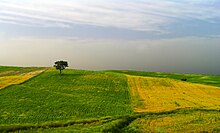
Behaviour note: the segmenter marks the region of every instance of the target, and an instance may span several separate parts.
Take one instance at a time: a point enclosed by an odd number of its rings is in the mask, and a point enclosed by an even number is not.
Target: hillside
[[[175,75],[169,74],[169,77],[165,77],[163,73],[159,74],[164,76],[159,77],[157,73],[147,73],[141,72],[125,71],[98,71],[72,70],[68,69],[63,71],[63,75],[59,75],[59,72],[53,69],[37,68],[0,67],[0,84],[7,84],[7,85],[0,90],[0,131],[31,132],[61,132],[65,130],[67,132],[157,132],[163,131],[168,132],[173,132],[184,131],[187,126],[187,131],[205,131],[216,132],[220,130],[220,92],[218,85],[220,81],[218,76],[205,76],[208,81],[214,80],[208,83],[205,79],[201,79],[201,75],[195,75],[187,82],[180,81]],[[14,82],[13,75],[20,76],[32,75],[29,78],[8,84],[11,77]]]
[[[215,75],[211,75],[195,74],[187,74],[173,73],[157,72],[146,72],[142,71],[120,70],[109,71],[111,72],[118,73],[119,73],[132,76],[136,76],[149,77],[166,78],[174,79],[177,80],[181,80],[182,78],[186,78],[187,80],[187,82],[203,84],[208,85],[220,87],[220,76]]]
[[[206,85],[196,84],[189,83],[171,79],[163,78],[142,77],[140,76],[128,76],[128,82],[129,82],[132,93],[133,98],[133,102],[135,109],[136,112],[158,112],[178,109],[183,108],[190,108],[211,109],[220,109],[220,88]]]
[[[23,82],[41,73],[47,69],[45,68],[28,67],[24,68],[20,67],[8,67],[0,66],[0,89],[4,88],[5,87],[9,86],[13,84],[18,84]]]

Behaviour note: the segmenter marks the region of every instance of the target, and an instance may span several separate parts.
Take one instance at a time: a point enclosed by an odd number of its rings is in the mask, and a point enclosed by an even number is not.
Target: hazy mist
[[[198,38],[194,37],[192,38],[188,38],[153,40],[132,41],[96,39],[88,39],[84,40],[80,39],[62,38],[57,39],[57,38],[42,39],[38,38],[16,38],[0,39],[1,47],[1,55],[0,57],[1,65],[37,66],[53,66],[54,61],[59,60],[66,60],[69,62],[70,68],[81,69],[92,69],[96,70],[111,69],[129,69],[149,71],[179,72],[184,73],[197,73],[216,74],[220,74],[219,67],[220,69],[219,52],[220,47],[219,43],[220,39]]]

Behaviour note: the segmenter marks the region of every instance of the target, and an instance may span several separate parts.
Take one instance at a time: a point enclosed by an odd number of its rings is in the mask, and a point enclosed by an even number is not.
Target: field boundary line
[[[27,80],[25,80],[25,81],[18,84],[16,85],[21,85],[39,76],[46,72],[49,68],[46,68],[41,71],[43,72],[38,73],[40,74],[35,75]],[[39,70],[38,69],[38,71],[39,71]]]
[[[0,90],[6,89],[11,87],[12,86],[17,85],[21,85],[25,83],[38,76],[42,74],[48,70],[48,68],[43,68],[45,69],[39,70],[33,71],[33,72],[25,73],[24,75],[20,75],[20,77],[25,76],[29,76],[31,77],[26,80],[22,82],[18,83],[13,83],[6,86],[2,88],[0,88]],[[27,75],[34,72],[38,72],[40,72],[36,75],[31,76],[33,75]]]
[[[0,126],[0,132],[14,132],[27,130],[32,129],[45,129],[54,128],[67,127],[79,124],[83,124],[83,125],[95,123],[100,122],[100,125],[103,124],[110,122],[117,119],[118,118],[114,118],[106,117],[107,118],[95,119],[88,120],[74,121],[69,121],[65,123],[59,122],[50,123],[37,125],[33,124],[21,125],[12,125],[4,126]]]

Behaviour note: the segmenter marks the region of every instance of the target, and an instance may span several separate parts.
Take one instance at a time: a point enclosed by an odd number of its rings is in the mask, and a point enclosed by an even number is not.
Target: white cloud
[[[173,0],[159,0],[155,1],[147,0],[104,0],[66,0],[65,2],[61,0],[52,0],[48,1],[42,0],[2,0],[0,3],[0,23],[10,23],[26,25],[48,27],[48,26],[61,27],[67,27],[73,24],[82,24],[98,26],[109,27],[123,28],[132,30],[143,31],[152,31],[160,33],[164,33],[163,29],[160,28],[165,25],[176,21],[176,19],[197,19],[212,22],[214,21],[212,19],[220,16],[219,10],[214,6],[208,3],[215,1],[213,0],[204,2],[199,0],[193,2],[188,0],[185,0],[180,2]]]

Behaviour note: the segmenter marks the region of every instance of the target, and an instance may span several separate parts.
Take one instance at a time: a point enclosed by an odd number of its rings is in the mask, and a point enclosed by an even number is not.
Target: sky
[[[53,66],[54,62],[58,60],[64,60],[68,61],[70,68],[79,69],[100,70],[113,69],[136,70],[164,72],[193,73],[220,75],[220,4],[220,0],[127,0],[32,0],[0,0],[0,65],[27,66]]]

